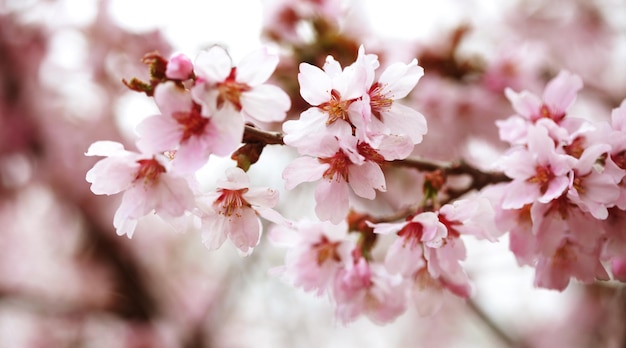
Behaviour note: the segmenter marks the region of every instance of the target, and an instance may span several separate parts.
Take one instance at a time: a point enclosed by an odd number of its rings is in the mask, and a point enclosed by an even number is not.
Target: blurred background
[[[133,148],[133,127],[142,119],[158,112],[151,99],[125,88],[121,78],[149,78],[142,56],[155,50],[166,56],[179,51],[193,58],[202,49],[217,43],[226,46],[235,61],[264,43],[283,55],[273,79],[292,96],[291,119],[307,107],[298,95],[297,64],[304,61],[319,65],[329,53],[345,65],[354,61],[359,44],[379,55],[383,65],[416,57],[426,73],[407,101],[426,116],[430,131],[415,151],[422,156],[445,160],[465,158],[479,165],[491,162],[504,148],[493,122],[514,113],[503,93],[504,87],[541,93],[546,82],[563,68],[580,75],[586,84],[571,112],[601,121],[626,97],[626,2],[615,0],[521,0],[505,2],[493,0],[400,1],[246,0],[219,1],[91,0],[0,0],[0,347],[501,347],[518,343],[530,347],[625,347],[626,292],[620,283],[607,282],[584,286],[573,282],[563,293],[533,288],[534,269],[518,267],[505,238],[494,244],[466,240],[469,255],[466,264],[476,288],[472,304],[451,297],[437,315],[423,318],[412,309],[390,325],[378,326],[363,318],[345,327],[335,321],[329,300],[308,294],[267,274],[270,269],[282,263],[283,252],[264,240],[249,258],[240,258],[228,244],[215,253],[206,250],[196,232],[175,233],[156,218],[143,218],[132,240],[116,235],[111,219],[121,197],[94,196],[84,176],[98,159],[83,156],[90,143],[99,140],[117,140]],[[255,182],[283,189],[279,169],[288,163],[289,154],[278,148],[268,148],[253,170]],[[292,219],[311,211],[311,202],[299,192],[282,192],[280,210]],[[230,162],[214,158],[201,175],[206,184]],[[396,193],[412,191],[398,183]]]

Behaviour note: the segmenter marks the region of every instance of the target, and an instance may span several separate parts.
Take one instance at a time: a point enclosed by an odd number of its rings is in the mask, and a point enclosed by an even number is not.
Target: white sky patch
[[[173,45],[175,50],[182,52],[192,57],[201,49],[207,46],[218,43],[226,46],[236,62],[248,53],[261,45],[260,40],[262,7],[260,0],[231,0],[227,1],[215,0],[198,1],[190,0],[167,1],[163,0],[112,0],[109,8],[114,19],[121,26],[131,31],[140,32],[160,28]]]

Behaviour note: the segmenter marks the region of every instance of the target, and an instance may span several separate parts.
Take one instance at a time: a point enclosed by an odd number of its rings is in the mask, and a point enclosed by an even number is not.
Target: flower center
[[[535,122],[542,118],[547,118],[551,119],[557,124],[567,115],[563,112],[559,113],[554,113],[547,105],[543,104],[540,109],[538,115],[533,116],[531,121]]]
[[[218,190],[222,193],[216,200],[214,204],[216,204],[219,206],[218,213],[225,216],[229,217],[234,214],[238,217],[241,216],[237,213],[243,206],[249,206],[249,203],[243,198],[243,194],[249,190],[246,188],[236,190],[230,190],[224,189]]]
[[[248,84],[242,83],[236,81],[236,67],[233,67],[228,77],[222,82],[217,84],[218,93],[217,106],[220,109],[226,101],[230,102],[234,106],[237,111],[241,111],[242,107],[240,98],[242,93],[250,90],[251,88]]]
[[[389,110],[394,100],[386,96],[382,91],[384,86],[377,82],[370,87],[368,93],[370,97],[370,102],[371,110],[372,114],[380,120],[382,120],[381,112]]]
[[[145,185],[152,185],[156,183],[158,179],[161,174],[166,172],[166,170],[154,157],[151,159],[146,159],[138,160],[137,162],[140,166],[138,170],[136,175],[135,180],[139,180],[143,179]]]
[[[413,248],[421,243],[421,241],[423,234],[423,225],[420,223],[410,222],[397,233],[398,236],[403,238],[404,240],[403,246],[406,247],[409,243],[409,247]]]
[[[173,114],[173,116],[177,123],[183,127],[183,133],[181,141],[183,142],[187,140],[192,136],[198,136],[204,133],[205,128],[209,121],[209,119],[201,115],[201,105],[194,103],[190,112],[177,112]]]
[[[386,161],[382,155],[381,155],[367,143],[365,142],[359,142],[357,145],[357,149],[358,153],[364,157],[367,160],[380,164]]]
[[[348,166],[352,163],[348,157],[343,151],[339,150],[334,156],[327,158],[318,158],[319,162],[331,165],[323,174],[323,177],[329,180],[333,180],[334,179],[338,181],[342,178],[347,182],[348,180]],[[338,176],[335,179],[335,174]]]
[[[549,166],[536,166],[536,175],[526,180],[529,182],[538,184],[540,188],[540,191],[543,195],[547,191],[550,181],[555,178],[555,177],[551,170]]]
[[[353,100],[341,100],[341,96],[339,92],[333,89],[331,92],[331,99],[327,102],[324,103],[319,106],[324,112],[328,113],[328,119],[325,125],[329,125],[333,123],[338,119],[341,119],[347,122],[349,118],[348,109]]]
[[[316,251],[317,257],[317,263],[319,267],[328,260],[332,260],[337,262],[341,262],[341,258],[337,251],[337,249],[339,242],[330,242],[326,236],[322,236],[320,241],[312,245],[312,248]]]

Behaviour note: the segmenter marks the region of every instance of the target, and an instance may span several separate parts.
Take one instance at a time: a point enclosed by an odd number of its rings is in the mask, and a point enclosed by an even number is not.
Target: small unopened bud
[[[175,80],[185,80],[189,79],[193,77],[193,63],[188,57],[183,54],[176,54],[172,56],[167,64],[165,74],[167,78]]]

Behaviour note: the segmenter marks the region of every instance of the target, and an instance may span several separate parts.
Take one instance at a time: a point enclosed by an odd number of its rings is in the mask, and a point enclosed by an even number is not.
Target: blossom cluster
[[[583,86],[582,78],[567,71],[562,71],[547,84],[541,97],[527,91],[517,92],[507,88],[506,94],[516,113],[507,119],[497,122],[502,140],[510,144],[511,148],[499,161],[498,165],[512,181],[494,189],[500,192],[497,202],[497,223],[501,228],[510,232],[510,248],[517,258],[519,264],[536,267],[535,286],[561,290],[566,289],[571,277],[587,283],[597,280],[606,280],[610,278],[605,266],[610,263],[614,279],[624,280],[624,242],[626,235],[623,229],[626,189],[624,179],[626,167],[624,159],[626,152],[626,101],[612,111],[611,122],[596,122],[570,114],[569,110]]]
[[[496,164],[505,175],[488,177],[486,184],[509,181],[472,194],[466,194],[485,185],[475,182],[457,195],[447,187],[447,176],[434,164],[417,169],[431,173],[424,175],[422,202],[388,218],[357,210],[356,200],[376,200],[377,193],[387,191],[386,167],[408,159],[427,132],[426,117],[401,101],[413,90],[425,72],[417,62],[388,64],[379,74],[379,58],[360,47],[354,62],[344,67],[330,54],[321,68],[308,63],[300,63],[298,77],[300,95],[309,106],[295,118],[286,118],[292,101],[282,89],[267,83],[278,63],[278,56],[260,48],[234,66],[225,49],[215,46],[200,53],[194,62],[180,53],[167,60],[157,54],[146,55],[152,73],[149,83],[132,79],[126,86],[153,97],[161,113],[147,118],[137,126],[137,152],[125,150],[121,143],[99,140],[88,149],[87,156],[106,156],[86,174],[94,194],[124,194],[113,221],[119,235],[132,236],[140,218],[153,212],[175,227],[190,226],[201,231],[204,245],[213,251],[229,239],[243,256],[249,255],[261,240],[263,225],[259,216],[274,224],[270,239],[278,246],[286,247],[285,264],[274,271],[289,282],[318,295],[328,295],[335,305],[337,318],[345,324],[363,315],[380,324],[392,321],[413,304],[421,314],[434,314],[449,295],[470,298],[473,288],[462,262],[466,259],[465,237],[495,242],[506,230],[510,237],[510,247],[520,264],[536,267],[536,286],[564,290],[572,276],[584,282],[610,279],[603,263],[611,262],[614,279],[626,279],[623,243],[626,237],[620,228],[626,207],[625,157],[626,103],[613,111],[612,124],[599,124],[567,114],[583,84],[579,77],[565,71],[549,82],[541,98],[527,92],[505,91],[517,114],[498,122],[500,138],[512,147]],[[282,174],[287,191],[305,182],[315,183],[315,221],[286,219],[275,209],[279,199],[276,189],[251,187],[247,171],[270,141],[249,139],[252,130],[273,137],[271,143],[289,146],[300,154],[287,165]],[[213,192],[202,192],[195,173],[209,162],[210,155],[237,158],[237,167],[229,168]],[[282,124],[282,134],[263,131],[264,126],[274,123]]]
[[[396,63],[389,66],[376,79],[376,70],[380,65],[375,54],[366,54],[362,46],[355,62],[343,69],[332,56],[328,56],[322,69],[307,63],[301,63],[298,78],[301,96],[312,106],[300,115],[299,119],[285,122],[283,126],[285,144],[296,148],[301,156],[292,162],[283,173],[287,189],[291,189],[303,182],[318,182],[315,193],[317,216],[322,220],[338,223],[344,219],[350,207],[349,192],[366,199],[374,199],[377,191],[386,191],[385,177],[380,166],[383,162],[407,158],[427,131],[426,120],[421,113],[398,102],[412,90],[424,74],[416,59],[408,64]]]
[[[131,237],[140,218],[153,212],[174,226],[195,225],[201,230],[204,244],[210,249],[219,248],[228,237],[243,255],[249,254],[258,243],[262,230],[259,215],[275,220],[279,216],[272,209],[278,202],[278,191],[268,188],[250,188],[248,175],[241,168],[229,168],[226,173],[226,180],[217,183],[215,192],[201,192],[194,173],[208,162],[210,155],[228,156],[241,145],[246,122],[260,124],[284,120],[291,101],[283,90],[266,82],[278,64],[278,56],[264,48],[251,53],[235,66],[225,49],[218,45],[200,53],[194,62],[182,54],[177,54],[167,60],[156,54],[147,55],[145,59],[151,68],[151,82],[147,83],[134,79],[126,83],[130,88],[144,92],[153,97],[161,113],[147,118],[137,126],[138,139],[136,143],[139,152],[126,151],[121,144],[109,141],[96,142],[87,150],[86,156],[106,156],[86,174],[94,193],[109,195],[124,192],[122,202],[115,215],[114,222],[118,234]]]
[[[498,235],[494,221],[494,212],[487,199],[463,199],[443,206],[438,210],[417,212],[402,222],[373,222],[371,217],[352,214],[346,223],[314,222],[304,221],[288,226],[277,226],[272,231],[272,239],[275,244],[288,248],[284,265],[275,271],[296,286],[319,295],[328,294],[335,304],[337,318],[345,324],[363,315],[380,324],[388,323],[404,312],[409,306],[413,306],[423,315],[431,315],[437,312],[450,294],[466,299],[472,294],[472,286],[462,264],[466,257],[465,245],[461,236],[468,236],[495,241]],[[382,258],[374,257],[370,249],[372,241],[385,235],[395,236]]]

